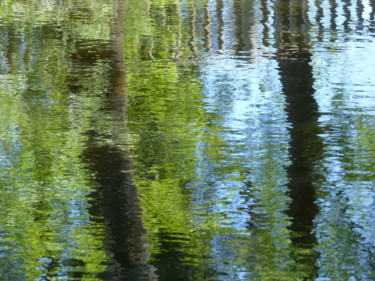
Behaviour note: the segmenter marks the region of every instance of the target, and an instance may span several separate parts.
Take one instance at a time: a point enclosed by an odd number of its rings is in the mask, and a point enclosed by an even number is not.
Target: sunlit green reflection
[[[103,101],[99,98],[109,85],[102,74],[109,70],[107,63],[98,63],[85,70],[91,75],[82,75],[71,58],[81,54],[74,47],[77,41],[98,40],[109,41],[110,35],[111,17],[113,4],[96,1],[66,1],[62,4],[58,1],[2,1],[0,8],[1,51],[0,104],[1,123],[0,128],[0,171],[1,175],[0,224],[1,256],[0,269],[1,275],[9,280],[89,280],[102,280],[98,274],[106,271],[108,258],[105,250],[104,239],[106,235],[103,223],[93,221],[90,215],[88,197],[92,191],[93,176],[82,161],[82,153],[85,148],[86,139],[85,132],[90,128],[90,119],[102,105]],[[72,92],[74,81],[80,84],[79,93]],[[75,14],[81,9],[85,9],[85,19]],[[80,72],[80,78],[76,79],[75,72]],[[87,12],[92,13],[87,18]]]

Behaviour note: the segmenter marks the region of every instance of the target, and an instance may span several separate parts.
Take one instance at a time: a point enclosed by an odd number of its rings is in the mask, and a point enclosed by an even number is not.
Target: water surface
[[[374,1],[216,0],[186,1],[133,0],[77,1],[7,0],[0,3],[0,276],[5,280],[317,280],[375,280],[375,191],[375,81],[373,77],[375,70]]]

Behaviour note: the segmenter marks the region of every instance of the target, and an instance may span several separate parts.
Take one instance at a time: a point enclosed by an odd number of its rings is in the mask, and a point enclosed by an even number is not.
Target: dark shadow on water
[[[316,239],[312,233],[314,227],[313,222],[318,211],[315,201],[314,172],[314,162],[321,158],[323,145],[318,135],[320,131],[318,124],[317,104],[314,98],[313,78],[311,62],[311,55],[309,48],[308,23],[303,19],[307,18],[304,14],[303,3],[284,0],[276,3],[276,20],[277,56],[280,78],[287,104],[287,112],[288,120],[291,126],[290,131],[291,138],[290,147],[290,155],[292,163],[288,169],[290,196],[292,200],[288,213],[292,220],[292,224],[290,228],[292,232],[292,242],[295,248],[294,257],[297,263],[306,268],[306,278],[315,278],[315,273],[314,265],[318,255],[314,251]]]
[[[81,49],[81,54],[76,59],[77,63],[81,64],[80,60],[84,59],[93,63],[98,59],[104,59],[111,61],[109,72],[110,87],[103,93],[106,97],[107,103],[105,107],[100,109],[103,115],[110,117],[108,132],[104,135],[94,128],[86,133],[88,139],[86,148],[82,156],[88,168],[94,174],[93,185],[93,191],[90,197],[91,206],[89,210],[93,220],[98,220],[105,225],[105,249],[110,259],[108,270],[99,276],[103,280],[125,280],[146,281],[158,279],[154,266],[148,264],[149,255],[148,250],[147,233],[141,217],[141,204],[138,189],[133,182],[132,174],[133,164],[129,155],[124,141],[121,137],[126,131],[125,123],[127,100],[124,85],[126,77],[122,45],[123,37],[123,23],[124,5],[123,1],[119,1],[114,11],[115,17],[112,27],[112,39],[108,44],[107,48],[101,48],[107,51],[95,56],[84,55],[90,52],[86,49]],[[100,141],[113,139],[115,144],[107,144]]]
[[[121,278],[118,280],[157,280],[153,266],[147,264],[148,257],[146,236],[146,231],[140,218],[141,210],[138,192],[136,187],[132,182],[131,173],[127,173],[131,168],[131,162],[123,152],[110,147],[94,145],[95,141],[90,143],[94,144],[88,147],[85,153],[85,158],[89,165],[90,169],[96,174],[96,182],[97,186],[96,191],[91,194],[91,207],[90,212],[93,217],[103,218],[107,229],[106,246],[109,255],[113,258],[114,264],[110,272],[102,277],[106,280],[113,280],[110,278]],[[96,135],[93,131],[92,138]]]

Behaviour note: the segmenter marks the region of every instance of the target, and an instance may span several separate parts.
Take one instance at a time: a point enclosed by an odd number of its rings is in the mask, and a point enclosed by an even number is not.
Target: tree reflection
[[[107,105],[106,94],[109,89],[112,60],[118,59],[112,57],[111,44],[112,9],[116,7],[116,2],[88,1],[65,1],[63,6],[59,1],[51,1],[47,4],[36,1],[7,1],[6,5],[2,1],[0,10],[1,50],[0,109],[2,118],[0,139],[1,147],[0,154],[2,159],[1,170],[1,212],[0,216],[1,234],[1,276],[9,280],[106,280],[107,276],[101,273],[113,271],[113,261],[107,253],[108,247],[107,232],[109,227],[105,218],[98,216],[92,218],[89,199],[94,190],[96,181],[81,158],[88,141],[86,132],[95,130],[108,132],[108,124],[102,120],[109,120],[114,111],[104,111]],[[140,239],[133,239],[132,243],[142,240],[142,236],[134,235]],[[133,227],[135,232],[141,227]]]
[[[292,201],[288,213],[293,219],[291,227],[293,237],[292,241],[296,247],[295,258],[300,265],[304,267],[306,278],[314,278],[314,265],[316,256],[313,250],[315,239],[312,234],[313,226],[313,221],[317,212],[315,201],[314,171],[313,167],[314,163],[321,158],[322,150],[322,143],[319,134],[321,130],[318,125],[318,118],[317,105],[314,98],[313,77],[311,62],[310,44],[309,39],[306,35],[309,23],[307,19],[306,2],[284,1],[278,1],[276,5],[277,57],[280,73],[280,80],[283,85],[283,91],[286,96],[288,120],[291,125],[290,131],[291,137],[290,155],[292,163],[288,169],[290,194]]]
[[[323,177],[318,182],[318,203],[320,210],[315,221],[316,225],[315,231],[318,239],[317,249],[320,255],[318,274],[323,277],[344,279],[357,278],[365,280],[373,279],[374,253],[372,240],[373,232],[370,228],[373,223],[371,218],[374,193],[367,188],[371,185],[373,170],[372,165],[373,149],[369,148],[367,139],[373,135],[373,113],[373,103],[369,94],[372,84],[367,82],[372,71],[372,57],[366,56],[374,46],[373,39],[364,43],[367,34],[362,33],[356,34],[355,26],[361,26],[366,30],[369,25],[368,19],[373,8],[361,11],[361,18],[352,16],[353,8],[358,7],[358,2],[347,2],[345,6],[349,30],[339,29],[334,42],[315,42],[313,50],[313,57],[316,97],[322,115],[319,119],[320,124],[324,131],[322,138],[325,145],[322,160],[317,163]],[[319,73],[325,73],[324,77]]]
[[[232,0],[174,1],[170,0],[74,1],[7,0],[0,3],[0,110],[1,114],[0,147],[1,196],[0,203],[0,271],[11,279],[114,280],[308,280],[313,279],[374,280],[373,182],[374,178],[374,82],[374,1],[338,0]]]

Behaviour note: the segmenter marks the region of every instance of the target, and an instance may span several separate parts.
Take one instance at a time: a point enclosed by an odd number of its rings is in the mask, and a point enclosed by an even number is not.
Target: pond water
[[[27,280],[195,280],[250,281],[279,280],[375,280],[375,4],[373,0],[181,0],[2,0],[0,7],[0,280],[20,281]]]

